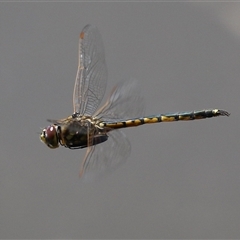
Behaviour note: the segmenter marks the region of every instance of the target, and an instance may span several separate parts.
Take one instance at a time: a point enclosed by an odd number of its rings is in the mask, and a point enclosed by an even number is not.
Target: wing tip
[[[80,34],[79,37],[82,41],[83,40],[85,36],[85,33],[90,29],[95,27],[89,24],[87,24],[83,29]]]
[[[83,39],[85,34],[86,33],[82,31],[79,36],[80,39]]]

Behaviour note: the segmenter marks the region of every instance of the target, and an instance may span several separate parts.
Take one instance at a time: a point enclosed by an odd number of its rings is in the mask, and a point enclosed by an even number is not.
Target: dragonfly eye
[[[57,133],[56,127],[52,125],[53,126],[48,126],[45,130],[44,128],[40,136],[41,141],[45,143],[48,147],[53,149],[59,147],[59,145]]]

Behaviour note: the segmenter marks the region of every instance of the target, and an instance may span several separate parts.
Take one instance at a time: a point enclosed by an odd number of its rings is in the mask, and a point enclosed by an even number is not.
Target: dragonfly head
[[[44,143],[50,148],[54,149],[59,147],[58,135],[57,126],[53,125],[51,125],[44,129],[43,130],[40,136],[40,140]]]

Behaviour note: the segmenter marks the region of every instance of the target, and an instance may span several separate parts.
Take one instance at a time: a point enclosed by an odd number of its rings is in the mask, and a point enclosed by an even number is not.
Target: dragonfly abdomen
[[[210,109],[209,110],[193,111],[189,112],[185,112],[171,113],[155,115],[138,118],[126,120],[125,121],[113,122],[106,122],[100,123],[101,127],[107,127],[116,129],[117,128],[132,127],[141,125],[146,124],[148,124],[160,122],[166,122],[181,121],[185,121],[202,119],[215,117],[220,116],[229,116],[230,114],[224,110],[214,109],[215,110]]]

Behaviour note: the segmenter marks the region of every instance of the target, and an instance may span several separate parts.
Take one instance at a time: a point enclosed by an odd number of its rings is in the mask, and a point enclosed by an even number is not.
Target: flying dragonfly
[[[115,86],[105,104],[99,110],[98,108],[104,96],[107,83],[107,69],[105,59],[104,49],[101,36],[96,27],[88,25],[83,28],[79,38],[79,60],[78,69],[73,92],[73,114],[65,119],[55,120],[48,120],[52,124],[46,128],[44,128],[40,136],[40,140],[53,150],[61,145],[67,148],[72,149],[87,148],[85,156],[80,169],[80,177],[90,174],[98,174],[115,169],[129,157],[130,149],[130,143],[120,128],[140,126],[139,125],[162,122],[184,121],[209,118],[213,117],[230,115],[227,111],[216,109],[210,109],[198,111],[183,112],[153,115],[144,117],[144,104],[143,99],[140,95],[135,82],[122,83]]]

